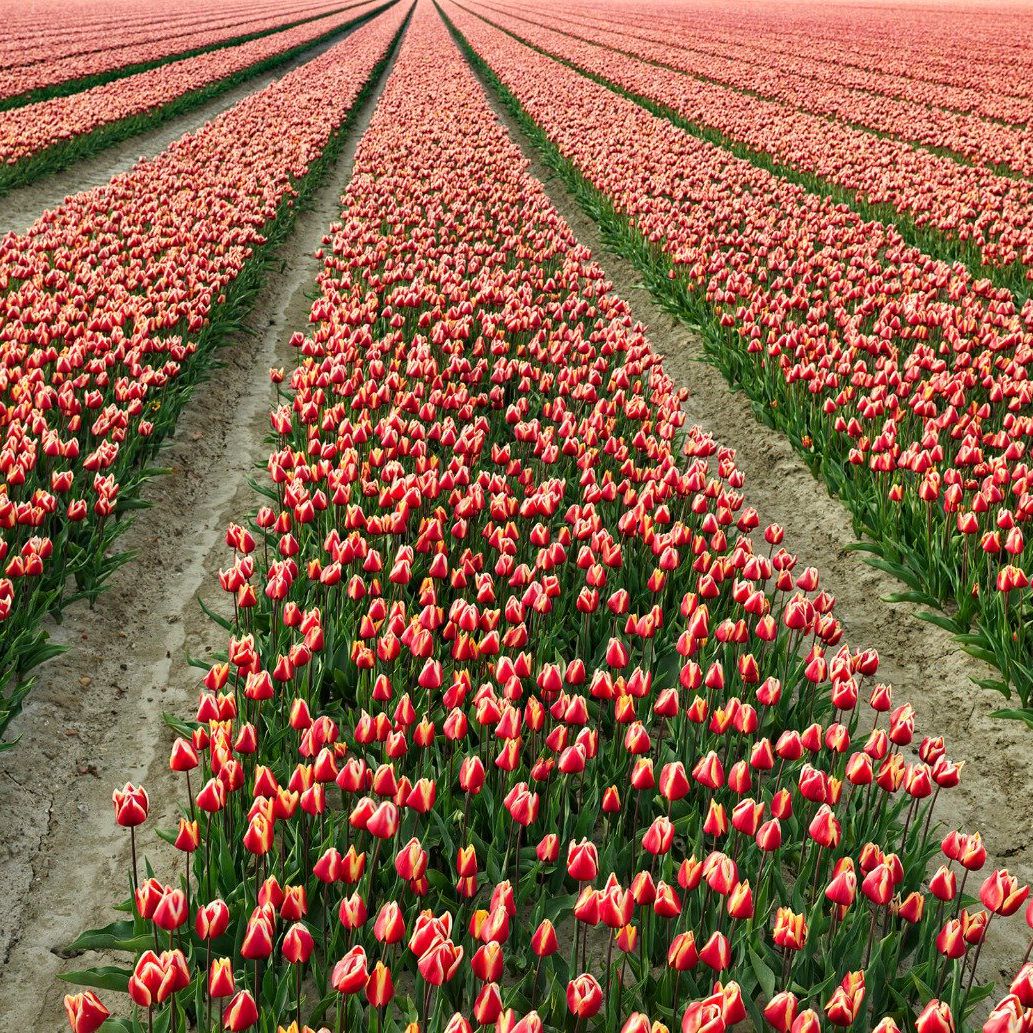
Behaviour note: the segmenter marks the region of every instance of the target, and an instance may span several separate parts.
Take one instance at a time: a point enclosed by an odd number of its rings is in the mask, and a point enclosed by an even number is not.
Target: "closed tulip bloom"
[[[805,918],[803,914],[796,914],[788,907],[779,907],[776,914],[773,938],[776,945],[789,950],[801,950],[806,942],[807,934]]]
[[[558,858],[559,850],[559,837],[554,833],[549,833],[544,836],[536,847],[536,857],[544,864],[550,864],[555,863]]]
[[[1024,1033],[1027,1024],[1025,1020],[1025,1010],[1021,1001],[1015,995],[1011,994],[1003,998],[993,1009],[982,1027],[983,1033]]]
[[[1022,885],[1005,868],[992,873],[984,882],[980,890],[980,898],[984,906],[993,913],[1004,916],[1010,916],[1019,910],[1029,895],[1030,889],[1028,885]]]
[[[716,972],[724,971],[731,964],[731,953],[730,944],[726,936],[719,932],[714,932],[704,945],[699,951],[699,959]]]
[[[602,1007],[603,999],[603,994],[601,986],[594,976],[588,973],[583,973],[570,981],[567,986],[566,997],[569,1011],[580,1020],[594,1017]]]
[[[749,881],[743,881],[733,888],[727,899],[727,911],[730,917],[737,920],[741,920],[752,917],[754,913],[754,904]]]
[[[281,951],[286,961],[291,964],[303,964],[308,961],[314,948],[314,940],[311,934],[304,924],[296,921],[285,933],[281,946]]]
[[[718,1001],[708,998],[707,1000],[690,1002],[683,1013],[681,1023],[682,1033],[725,1033],[727,1026],[724,1019],[722,1006]]]
[[[841,907],[851,907],[856,897],[857,883],[856,875],[853,870],[845,869],[836,874],[825,890],[825,897],[831,902]]]
[[[169,765],[171,771],[178,772],[190,771],[199,766],[199,760],[195,746],[181,737],[177,737],[171,751]]]
[[[242,990],[235,995],[223,1012],[222,1019],[224,1028],[232,1033],[248,1029],[257,1023],[259,1018],[259,1011],[251,992],[247,990]]]
[[[791,1029],[791,1033],[821,1033],[820,1017],[813,1009],[806,1009],[798,1014],[794,1020]]]
[[[342,958],[335,965],[331,975],[331,984],[338,993],[348,995],[357,993],[364,988],[369,976],[367,969],[367,960],[364,948],[360,945],[356,945]]]
[[[267,958],[272,954],[275,934],[274,927],[275,911],[271,904],[265,907],[260,907],[255,909],[248,921],[240,950],[242,956],[251,960],[259,960]]]
[[[901,1033],[901,1030],[892,1017],[886,1016],[872,1029],[872,1033]]]
[[[661,815],[654,819],[642,838],[642,845],[644,849],[655,856],[665,854],[670,851],[674,837],[674,825],[667,816]]]
[[[152,918],[156,925],[166,931],[172,931],[183,925],[187,920],[188,915],[186,895],[182,889],[170,889],[165,892],[155,908]]]
[[[957,896],[957,881],[954,872],[946,866],[941,865],[930,880],[929,885],[930,891],[941,901],[951,901]]]
[[[915,1020],[916,1033],[954,1033],[955,1027],[953,1016],[948,1003],[938,1000],[931,1000]]]
[[[598,874],[598,854],[594,844],[586,839],[579,843],[571,842],[568,847],[567,868],[569,876],[579,882],[593,882]]]
[[[614,942],[618,949],[627,954],[633,954],[637,948],[639,936],[637,927],[629,923],[620,928],[616,933],[614,938]]]
[[[925,897],[918,891],[914,891],[902,900],[897,910],[897,914],[902,920],[915,925],[920,922],[924,913]]]
[[[559,947],[558,938],[552,922],[545,918],[536,929],[531,938],[531,946],[534,953],[540,957],[550,956],[558,951]]]
[[[213,998],[218,999],[232,996],[235,992],[235,981],[231,959],[226,957],[212,959],[208,973],[208,994]]]
[[[189,820],[185,818],[179,818],[177,835],[174,844],[175,848],[186,853],[191,853],[197,850],[200,843],[200,830],[198,822]]]
[[[91,989],[84,992],[66,995],[64,999],[64,1005],[67,1018],[73,1033],[95,1033],[109,1016],[110,1012]]]
[[[833,1025],[840,1027],[848,1027],[854,1022],[863,1001],[863,988],[859,993],[852,993],[841,986],[836,988],[829,1000],[825,1005],[825,1015]]]
[[[147,819],[149,806],[148,794],[143,787],[136,787],[131,783],[127,783],[123,789],[113,791],[112,797],[116,823],[121,826],[131,828],[141,825]]]
[[[1023,964],[1010,986],[1010,992],[1017,997],[1025,1008],[1033,1008],[1033,961]]]
[[[377,806],[366,822],[365,827],[369,833],[379,839],[391,839],[397,831],[399,821],[397,807],[391,801],[384,801]]]
[[[764,1019],[779,1033],[789,1033],[795,1020],[799,1007],[799,1002],[795,995],[788,991],[780,991],[768,1002],[763,1011]]]
[[[455,945],[451,940],[441,939],[431,946],[420,956],[417,965],[420,974],[427,983],[436,986],[441,986],[452,978],[460,965],[464,952],[463,948]]]
[[[961,957],[966,953],[967,945],[964,936],[962,924],[959,919],[950,919],[943,926],[937,935],[936,942],[937,950],[947,958],[956,959]]]
[[[493,940],[480,946],[470,959],[470,965],[475,975],[483,982],[496,982],[501,976],[503,971],[504,957],[502,948],[498,941]]]
[[[676,934],[672,939],[667,954],[667,963],[670,968],[677,971],[687,971],[696,967],[699,957],[692,930]]]
[[[862,890],[866,897],[875,905],[886,905],[893,895],[893,883],[891,871],[885,863],[881,863],[869,871],[862,882]]]
[[[228,906],[220,898],[197,908],[194,925],[198,937],[203,940],[209,940],[219,937],[228,928],[230,917]]]
[[[499,986],[495,983],[487,983],[482,986],[475,999],[472,1010],[473,1017],[480,1026],[489,1026],[495,1024],[499,1017],[503,1013],[504,1007]]]
[[[378,961],[369,976],[365,986],[365,996],[371,1006],[379,1009],[386,1008],[394,996],[394,989],[391,971],[383,962]]]
[[[395,901],[389,901],[378,910],[373,926],[373,935],[382,943],[390,944],[397,943],[405,938],[405,920],[402,915],[402,910]]]

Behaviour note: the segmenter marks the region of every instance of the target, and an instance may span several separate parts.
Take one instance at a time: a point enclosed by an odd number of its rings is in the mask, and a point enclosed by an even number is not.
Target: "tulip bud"
[[[73,1033],[95,1033],[111,1014],[91,989],[84,992],[66,995],[64,999],[64,1005],[68,1021]]]

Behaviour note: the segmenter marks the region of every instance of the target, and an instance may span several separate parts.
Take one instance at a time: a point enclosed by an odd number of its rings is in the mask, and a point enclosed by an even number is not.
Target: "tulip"
[[[250,991],[242,990],[235,995],[224,1010],[222,1016],[223,1026],[232,1033],[250,1028],[258,1022],[259,1016],[258,1008]]]
[[[108,1010],[91,989],[80,993],[66,995],[64,999],[64,1005],[68,1021],[73,1033],[93,1033],[101,1027],[110,1014]]]
[[[603,994],[602,989],[595,977],[588,973],[584,973],[570,980],[567,986],[566,995],[568,1009],[579,1021],[592,1018],[599,1012],[603,1002]]]

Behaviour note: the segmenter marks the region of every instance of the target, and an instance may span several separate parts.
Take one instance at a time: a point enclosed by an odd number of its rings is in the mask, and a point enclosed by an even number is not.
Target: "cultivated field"
[[[387,1033],[833,1033],[1033,1033],[1033,508],[1033,9],[1016,2],[749,0],[171,0],[0,0],[0,802],[6,821],[0,876],[0,1013],[11,1030],[122,1033]]]

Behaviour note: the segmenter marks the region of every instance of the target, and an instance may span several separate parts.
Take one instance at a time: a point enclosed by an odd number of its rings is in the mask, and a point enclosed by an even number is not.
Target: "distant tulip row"
[[[305,176],[314,169],[400,27],[405,11],[396,5],[324,55],[241,102],[199,131],[98,189],[71,197],[21,235],[10,233],[0,241],[0,344],[3,350],[0,470],[0,686],[6,699],[0,710],[0,729],[25,689],[24,676],[51,652],[39,627],[43,615],[62,606],[66,580],[91,597],[116,562],[106,555],[119,526],[115,518],[128,507],[156,438],[168,431],[200,369],[199,354],[210,352],[234,312],[233,302],[256,285],[258,255],[282,215],[290,213]]]
[[[948,109],[855,87],[835,78],[815,78],[793,52],[785,55],[771,53],[749,40],[750,59],[745,61],[739,53],[723,54],[720,47],[705,45],[698,48],[684,46],[679,16],[675,15],[668,26],[651,24],[648,34],[652,42],[661,44],[666,51],[665,61],[712,81],[753,93],[797,109],[913,144],[950,152],[955,160],[967,161],[991,170],[1000,166],[1026,176],[1033,174],[1033,126],[1003,124],[993,118]],[[1029,123],[1031,109],[1029,96],[1019,122]],[[622,48],[636,52],[640,41],[628,40]],[[1010,69],[999,74],[1011,78]]]
[[[165,6],[138,26],[127,26],[120,17],[114,25],[104,27],[91,20],[79,33],[69,34],[63,25],[53,26],[53,8],[38,8],[45,25],[36,24],[29,34],[0,42],[0,100],[115,71],[123,67],[158,62],[192,51],[221,46],[242,36],[271,31],[345,6],[345,0],[324,0],[318,3],[295,1],[292,5],[270,4],[263,11],[245,3],[236,8],[229,4],[214,16],[208,3],[185,10],[183,19],[177,23],[170,20]],[[81,7],[72,6],[72,17],[81,18]]]
[[[956,9],[949,19],[910,8],[881,7],[878,11],[843,8],[817,10],[803,5],[791,12],[776,2],[760,3],[744,9],[736,5],[652,8],[611,0],[605,7],[584,3],[565,3],[562,11],[573,27],[578,22],[609,30],[622,29],[630,50],[638,39],[667,44],[673,55],[683,50],[793,74],[822,83],[854,88],[892,98],[1023,125],[1030,121],[1033,95],[1033,63],[1027,59],[1033,36],[1023,13],[999,7],[967,15]],[[514,4],[493,0],[493,8],[519,13]],[[965,51],[965,61],[957,61],[958,51]]]
[[[350,24],[383,4],[385,0],[372,0],[364,4],[352,4],[344,11],[234,47],[223,48],[179,61],[172,61],[153,69],[65,97],[59,97],[0,112],[0,163],[14,165],[47,149],[131,117],[151,113],[190,92],[197,91]],[[0,170],[0,187],[4,177]]]
[[[45,9],[26,7],[11,10],[0,29],[0,68],[6,69],[135,43],[149,43],[161,38],[175,38],[187,33],[239,26],[249,12],[260,21],[281,8],[268,0],[245,9],[237,0],[224,0],[216,5],[204,4],[202,12],[199,0],[179,0],[174,6],[157,10],[130,0],[116,11],[99,4],[89,7],[82,5],[53,5]],[[308,2],[290,6],[290,11],[305,10],[312,4]]]
[[[831,1027],[951,1033],[992,989],[979,983],[979,952],[992,922],[1033,920],[1028,887],[1005,870],[989,870],[980,835],[935,829],[930,805],[962,777],[940,737],[917,737],[915,710],[878,679],[878,655],[848,645],[817,570],[801,567],[778,526],[760,527],[732,453],[686,421],[679,392],[628,311],[534,180],[431,3],[421,0],[357,156],[340,223],[324,241],[320,288],[293,372],[272,371],[292,391],[273,412],[266,506],[226,534],[227,651],[204,673],[196,711],[182,723],[169,759],[185,801],[178,829],[163,833],[188,863],[170,882],[140,871],[137,837],[151,806],[145,789],[129,784],[113,794],[115,817],[132,838],[132,919],[89,933],[83,942],[132,952],[133,964],[110,978],[136,1006],[121,1030],[362,1028],[530,1033],[574,1027],[641,1033],[719,1033],[747,1019],[781,1033],[814,1033]],[[67,998],[74,1033],[95,1031],[109,1009],[92,991]],[[1024,1020],[1033,1002],[1033,966],[1022,968],[1002,1006]]]
[[[628,91],[670,108],[693,125],[715,132],[728,144],[748,147],[791,169],[817,178],[822,184],[848,191],[865,206],[882,205],[944,235],[938,251],[952,260],[959,257],[990,267],[999,281],[1025,295],[1033,278],[1033,183],[957,162],[891,137],[881,137],[777,101],[772,101],[674,70],[703,74],[697,64],[684,60],[680,48],[628,38],[621,32],[571,24],[545,7],[513,17],[494,10],[492,5],[472,5],[471,9],[536,46],[572,62]],[[614,51],[629,50],[643,60]]]
[[[1013,296],[904,244],[894,227],[863,219],[693,135],[523,44],[455,5],[457,24],[553,145],[595,192],[592,205],[613,204],[631,253],[641,257],[644,238],[654,288],[672,295],[688,319],[705,329],[712,354],[730,379],[768,407],[772,418],[807,453],[920,599],[933,605],[956,599],[955,630],[980,629],[966,644],[999,667],[1027,704],[1033,680],[1033,645],[1027,628],[1033,560],[1024,543],[1033,506],[1027,455],[1033,423],[1025,410],[1033,400],[1029,371],[1033,358],[1033,300],[1017,310]]]

